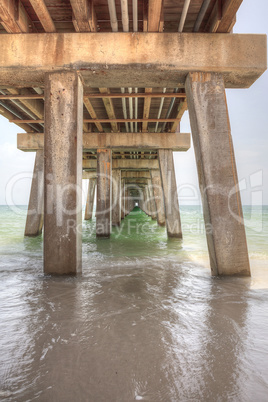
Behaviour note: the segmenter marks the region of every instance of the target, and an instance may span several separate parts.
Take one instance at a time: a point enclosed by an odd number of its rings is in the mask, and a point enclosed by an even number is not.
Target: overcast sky
[[[227,90],[227,96],[238,174],[242,189],[241,194],[243,204],[247,205],[259,203],[268,204],[268,103],[267,99],[268,93],[268,73],[266,72],[251,88]],[[23,131],[14,124],[10,123],[0,115],[0,204],[6,204],[6,189],[14,181],[25,175],[27,178],[19,180],[14,187],[13,200],[18,205],[24,205],[28,203],[30,187],[30,179],[34,163],[35,153],[25,153],[16,149],[16,134]],[[175,164],[179,194],[180,204],[200,203],[193,147],[186,153],[174,153]],[[268,13],[268,0],[244,0],[237,15],[237,22],[234,28],[234,33],[268,33],[267,19]],[[181,132],[190,132],[188,113],[184,114],[181,126]]]

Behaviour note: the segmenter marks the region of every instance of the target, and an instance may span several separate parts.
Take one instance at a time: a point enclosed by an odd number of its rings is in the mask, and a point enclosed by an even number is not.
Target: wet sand
[[[124,265],[105,264],[86,270],[81,278],[53,278],[33,273],[33,266],[26,271],[2,276],[6,289],[1,296],[1,388],[0,398],[9,401],[134,401],[267,401],[268,389],[268,344],[267,340],[268,318],[267,304],[268,300],[268,288],[251,289],[251,285],[256,279],[222,278],[211,278],[209,270],[193,264],[142,258]]]

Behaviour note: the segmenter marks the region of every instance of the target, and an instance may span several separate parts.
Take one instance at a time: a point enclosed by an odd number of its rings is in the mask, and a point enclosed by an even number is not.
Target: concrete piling
[[[167,234],[170,238],[174,237],[178,238],[182,238],[182,234],[180,214],[179,207],[177,190],[175,172],[174,167],[173,154],[172,150],[159,149],[158,153],[159,163],[163,193],[164,197],[165,215]]]
[[[192,133],[197,165],[200,189],[202,198],[207,239],[212,275],[250,275],[250,269],[242,209],[236,167],[226,100],[224,80],[222,74],[200,73],[189,73],[186,82],[186,90]]]
[[[92,179],[89,179],[86,206],[84,219],[87,220],[88,220],[92,219],[94,203],[95,194],[96,180],[95,178],[90,178]]]
[[[30,237],[34,237],[40,235],[42,232],[43,225],[44,203],[44,155],[43,150],[37,150],[36,153],[34,169],[33,175],[28,209],[24,235]]]
[[[45,183],[44,188],[44,272],[48,274],[76,274],[81,272],[82,258],[81,232],[82,180],[82,146],[83,96],[83,88],[79,77],[75,71],[67,72],[47,73],[45,81],[45,125],[44,162]]]
[[[111,229],[111,182],[112,166],[111,149],[97,149],[97,197],[96,220],[96,233],[97,237],[110,237]]]

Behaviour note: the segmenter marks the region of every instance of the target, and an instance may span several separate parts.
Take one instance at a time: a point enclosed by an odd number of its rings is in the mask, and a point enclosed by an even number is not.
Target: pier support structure
[[[97,197],[96,220],[96,233],[97,237],[110,237],[111,229],[111,177],[112,171],[111,167],[112,163],[111,153],[112,153],[110,149],[97,149]]]
[[[156,206],[157,222],[160,226],[164,226],[166,225],[165,216],[165,212],[163,194],[160,172],[159,170],[150,170],[152,185],[153,192]]]
[[[26,221],[25,230],[25,236],[32,237],[39,236],[42,232],[43,225],[44,203],[44,157],[43,150],[37,150],[36,153],[34,169],[31,188],[30,196]]]
[[[115,226],[120,226],[121,222],[121,170],[117,169],[113,169],[112,172],[112,225]]]
[[[90,178],[88,184],[88,189],[86,205],[84,220],[88,220],[92,219],[94,203],[95,193],[96,182],[96,178]]]
[[[192,133],[197,165],[200,189],[203,205],[204,216],[212,275],[250,275],[249,261],[240,195],[230,126],[223,78],[221,74],[213,73],[190,73],[186,80],[186,90]]]
[[[45,116],[44,171],[45,175],[44,198],[44,272],[48,274],[75,274],[81,272],[82,248],[81,242],[82,172],[82,146],[83,98],[83,88],[79,77],[76,72],[71,72],[47,73],[45,81]]]
[[[164,198],[165,214],[166,226],[168,237],[182,238],[182,233],[180,215],[176,182],[175,171],[174,167],[173,154],[172,150],[159,149],[158,154],[162,186]]]

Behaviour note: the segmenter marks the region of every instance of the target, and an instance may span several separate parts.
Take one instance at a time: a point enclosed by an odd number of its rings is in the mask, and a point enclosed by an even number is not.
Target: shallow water
[[[175,401],[268,401],[268,393],[268,255],[267,239],[268,231],[267,208],[245,209],[248,241],[252,270],[252,278],[211,278],[208,266],[207,250],[200,207],[181,207],[184,240],[167,240],[165,231],[139,210],[125,218],[120,235],[115,228],[110,240],[96,240],[94,232],[95,221],[83,223],[83,275],[79,277],[52,278],[42,274],[42,237],[23,239],[23,233],[26,209],[19,215],[5,207],[0,207],[1,262],[0,277],[0,400],[9,401]]]

